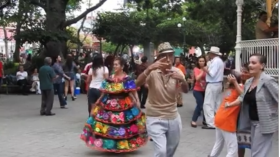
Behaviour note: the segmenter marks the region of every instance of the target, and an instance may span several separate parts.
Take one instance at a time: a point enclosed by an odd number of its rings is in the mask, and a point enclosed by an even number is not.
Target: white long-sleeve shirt
[[[209,75],[207,72],[206,78],[206,82],[210,83],[214,83],[221,82],[223,81],[224,69],[224,64],[221,58],[217,56],[218,57],[214,57],[210,62],[209,67],[208,65],[208,69]]]

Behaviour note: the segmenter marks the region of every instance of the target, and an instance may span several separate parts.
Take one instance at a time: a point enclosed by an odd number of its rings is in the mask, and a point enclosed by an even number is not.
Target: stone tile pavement
[[[87,111],[86,96],[81,94],[75,102],[69,101],[69,109],[65,110],[60,109],[56,97],[53,111],[57,115],[52,117],[39,116],[40,102],[40,96],[36,95],[25,96],[15,95],[0,95],[0,157],[93,157],[111,157],[115,156],[128,157],[153,157],[153,152],[151,142],[150,142],[144,147],[137,151],[132,153],[116,155],[117,154],[103,153],[88,149],[85,145],[79,138],[82,129],[87,117]],[[181,140],[177,151],[175,157],[206,157],[213,145],[215,135],[214,130],[203,130],[199,127],[194,129],[190,127],[191,116],[195,106],[195,102],[192,93],[184,95],[185,106],[179,109],[181,115],[183,124],[183,131]],[[275,135],[273,147],[273,150],[270,157],[277,157],[279,152],[278,145],[278,135]],[[220,157],[225,157],[225,150],[224,150]],[[250,151],[248,150],[245,156],[249,157]]]

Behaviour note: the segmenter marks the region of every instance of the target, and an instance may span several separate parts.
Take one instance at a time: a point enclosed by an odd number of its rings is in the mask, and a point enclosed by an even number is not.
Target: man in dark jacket
[[[141,104],[140,103],[141,107],[141,108],[145,108],[145,105],[148,93],[148,88],[144,85],[143,84],[140,88],[140,90],[138,92],[139,99]],[[135,74],[137,78],[142,72],[144,72],[149,65],[147,62],[148,58],[145,56],[144,55],[141,59],[141,63],[142,62],[139,66],[138,64],[136,68],[136,72]]]
[[[54,95],[53,82],[56,77],[56,75],[52,67],[51,66],[52,60],[49,56],[44,59],[45,65],[40,68],[39,73],[39,77],[41,92],[42,97],[41,101],[41,109],[40,114],[42,115],[51,116],[55,115],[55,114],[51,112],[53,105],[54,99]]]

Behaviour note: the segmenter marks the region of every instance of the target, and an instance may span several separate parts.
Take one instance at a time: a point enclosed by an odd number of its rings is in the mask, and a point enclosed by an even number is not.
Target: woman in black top
[[[245,130],[243,131],[251,130],[251,139],[246,136],[242,137],[244,142],[251,142],[251,157],[268,157],[272,147],[273,135],[278,129],[278,106],[279,102],[278,100],[279,88],[277,83],[275,79],[268,75],[264,73],[264,68],[266,63],[266,59],[263,55],[259,54],[254,54],[250,56],[249,63],[249,72],[252,77],[245,82],[244,89],[244,93],[241,94],[237,100],[231,103],[227,103],[226,106],[227,107],[238,105],[242,102],[239,119],[238,126],[239,130]]]

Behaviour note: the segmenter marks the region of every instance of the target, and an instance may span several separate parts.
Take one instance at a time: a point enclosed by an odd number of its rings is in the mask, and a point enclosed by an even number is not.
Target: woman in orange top
[[[232,71],[231,74],[227,76],[229,88],[226,90],[223,102],[221,103],[220,107],[216,113],[215,118],[216,133],[216,137],[215,144],[211,152],[210,157],[215,157],[219,156],[225,143],[227,147],[227,153],[226,157],[236,157],[237,155],[238,149],[238,145],[236,133],[237,127],[237,121],[239,113],[240,107],[238,106],[227,108],[225,106],[226,103],[230,102],[235,101],[238,97],[243,91],[242,86],[238,84],[241,83],[241,79],[240,75],[236,71]]]

